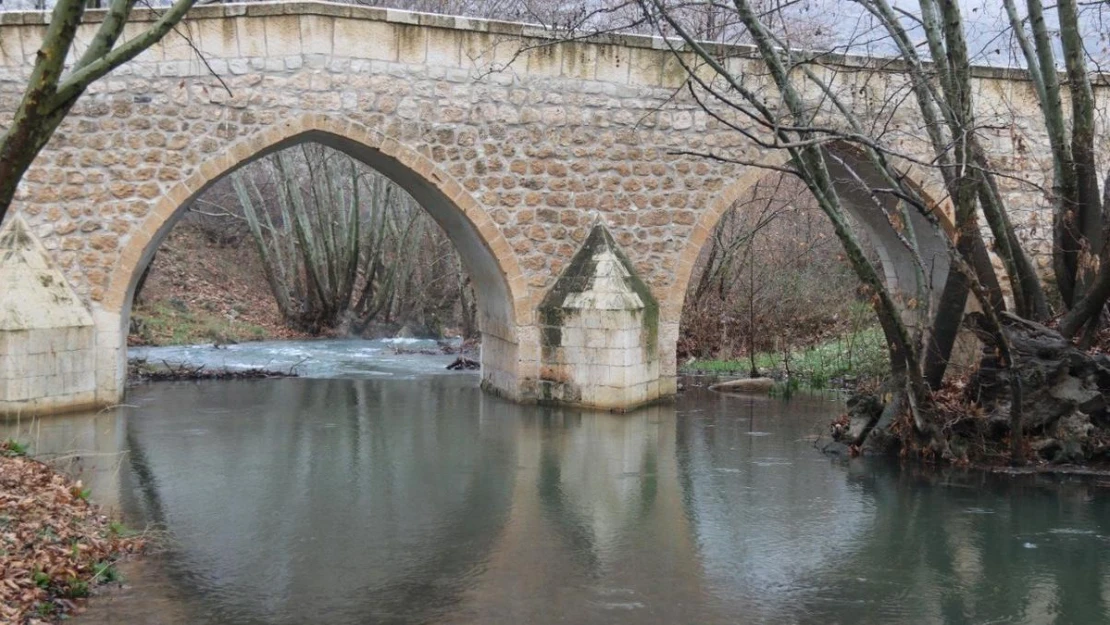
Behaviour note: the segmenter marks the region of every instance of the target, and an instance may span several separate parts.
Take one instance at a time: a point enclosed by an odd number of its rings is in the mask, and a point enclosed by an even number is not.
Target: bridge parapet
[[[316,2],[227,4],[198,7],[177,33],[90,89],[21,183],[14,208],[93,319],[98,401],[115,402],[122,392],[124,341],[135,282],[156,248],[192,199],[229,171],[275,150],[313,140],[343,150],[390,176],[416,196],[455,242],[479,288],[485,386],[519,400],[540,399],[546,372],[575,379],[590,363],[568,360],[575,349],[544,355],[542,303],[582,249],[593,226],[601,223],[658,306],[654,364],[645,360],[650,379],[631,378],[664,396],[673,393],[678,322],[687,285],[703,245],[723,213],[749,193],[783,157],[748,141],[708,113],[681,88],[687,74],[661,38],[615,35],[567,42],[536,26]],[[1044,183],[1043,138],[1014,115],[1036,105],[1027,84],[1011,70],[981,70],[977,82],[992,151],[1015,175],[1002,183],[1031,210],[1014,221],[1031,222],[1044,198],[1019,178]],[[11,117],[45,26],[42,13],[0,13],[0,127]],[[837,80],[865,110],[886,111],[905,87],[904,77],[860,59],[844,58]],[[866,193],[848,193],[892,280],[900,282],[913,272],[904,249]],[[929,159],[911,107],[891,113],[890,132],[897,134],[911,175],[943,206],[935,173],[913,162]],[[755,86],[766,85],[765,72],[743,47],[722,49],[727,62]],[[86,42],[102,14],[92,10],[77,39]],[[942,275],[941,245],[930,247],[933,275]],[[138,10],[137,21],[153,19],[156,12]],[[636,391],[624,390],[628,403],[636,403]]]

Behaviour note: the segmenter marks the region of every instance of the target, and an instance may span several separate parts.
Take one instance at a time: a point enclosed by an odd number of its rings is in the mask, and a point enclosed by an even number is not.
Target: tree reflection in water
[[[826,399],[782,401],[689,392],[676,403],[622,415],[514,405],[480,393],[472,376],[418,376],[405,380],[300,380],[158,385],[137,389],[123,413],[54,421],[42,441],[82,440],[81,446],[124,453],[122,469],[95,490],[120,492],[119,502],[133,524],[160,523],[173,536],[168,553],[143,563],[135,592],[118,601],[94,602],[83,622],[176,623],[674,623],[1106,623],[1109,580],[1104,569],[1110,518],[1100,482],[920,471],[873,461],[831,459],[814,450],[811,438],[838,408]]]

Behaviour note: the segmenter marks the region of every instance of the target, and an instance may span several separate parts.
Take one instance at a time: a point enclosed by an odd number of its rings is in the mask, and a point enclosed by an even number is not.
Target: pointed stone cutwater
[[[0,383],[0,413],[32,413],[65,409],[75,409],[95,404],[96,387],[94,338],[95,332],[92,316],[60,272],[51,262],[48,254],[19,214],[9,216],[0,232]]]
[[[542,302],[539,311],[541,335],[541,362],[538,394],[540,400],[618,410],[630,409],[660,397],[658,341],[659,307],[649,288],[636,274],[635,270],[605,227],[599,224],[595,226],[562,275]]]

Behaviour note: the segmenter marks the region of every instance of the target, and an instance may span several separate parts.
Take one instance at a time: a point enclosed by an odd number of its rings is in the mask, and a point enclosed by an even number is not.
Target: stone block
[[[195,20],[191,22],[194,27],[194,43],[206,58],[225,60],[240,57],[238,36],[237,19],[216,19],[214,20]]]
[[[462,67],[461,58],[461,39],[460,34],[454,31],[443,29],[433,29],[428,31],[427,40],[426,63],[431,66],[450,68]]]
[[[523,44],[520,40],[486,33],[470,33],[461,41],[461,59],[464,67],[470,67],[481,72],[490,71],[523,70],[526,66],[526,61],[518,61],[518,55]]]
[[[66,374],[56,373],[55,374],[44,377],[44,388],[41,397],[49,398],[62,397],[72,394],[72,389],[66,382]]]
[[[41,25],[24,25],[17,30],[20,40],[21,56],[25,64],[33,63],[36,54],[42,43],[46,31],[46,27]]]
[[[334,47],[334,54],[356,58],[395,62],[398,58],[396,34],[388,23],[383,22],[348,19],[338,19],[335,24]]]
[[[35,372],[36,375],[48,376],[57,374],[59,371],[59,360],[57,352],[49,352],[31,356],[36,361]]]
[[[397,24],[393,27],[395,38],[395,44],[398,54],[398,62],[405,64],[424,64],[427,57],[427,30],[419,26],[402,24]]]
[[[336,18],[331,16],[313,15],[300,15],[300,28],[301,50],[303,54],[314,54],[331,55],[333,51],[333,43]]]
[[[31,400],[37,399],[46,396],[48,375],[33,375],[24,378],[23,393],[22,399]]]
[[[0,399],[13,406],[17,405],[17,402],[21,402],[27,399],[25,392],[27,377],[20,377],[0,380]]]
[[[598,46],[596,58],[596,71],[595,76],[596,80],[620,84],[625,84],[629,81],[631,62],[631,53],[629,49],[611,45]]]
[[[564,326],[561,330],[561,340],[560,345],[564,347],[586,347],[586,334],[583,328],[572,326]]]
[[[661,84],[662,78],[662,72],[665,56],[669,56],[669,52],[660,51],[642,48],[630,48],[629,53],[629,84],[645,86],[657,86]]]
[[[621,388],[625,386],[627,381],[628,367],[622,366],[610,366],[606,368],[607,370],[607,374],[601,383],[607,386]]]
[[[16,28],[0,26],[0,65],[18,67],[23,64],[22,53],[18,31]]]
[[[621,347],[613,344],[614,334],[607,330],[598,328],[592,329],[583,329],[584,339],[583,345],[588,348],[598,348]]]
[[[576,42],[571,44],[560,46],[562,50],[562,68],[561,72],[563,77],[578,80],[595,80],[597,69],[597,58],[598,50],[596,45],[584,42]]]
[[[266,17],[264,21],[265,25],[266,46],[268,55],[273,56],[284,56],[302,55],[301,33],[301,26],[300,19],[296,16],[283,16]]]
[[[267,57],[265,19],[253,17],[243,17],[234,20],[239,57]],[[286,52],[280,52],[283,56]]]
[[[88,371],[63,374],[65,393],[68,394],[80,392],[96,391],[96,377],[94,372]]]
[[[74,357],[77,352],[71,351],[60,351],[55,354],[54,361],[54,371],[58,374],[72,373],[74,366]]]
[[[522,54],[525,60],[526,74],[529,78],[538,77],[559,77],[562,73],[562,48],[555,45],[546,45],[527,50]]]
[[[530,341],[526,342],[522,342],[517,348],[517,356],[520,361],[538,361],[540,357],[540,349],[538,341]]]
[[[27,352],[32,355],[47,354],[51,354],[60,348],[64,349],[64,342],[67,337],[66,328],[60,328],[58,329],[35,329],[28,331]]]
[[[151,52],[161,51],[160,58],[150,58],[150,62],[167,61],[189,61],[197,59],[196,52],[193,47],[195,42],[199,42],[198,27],[194,21],[186,21],[177,28],[166,35],[160,45],[152,48]]]

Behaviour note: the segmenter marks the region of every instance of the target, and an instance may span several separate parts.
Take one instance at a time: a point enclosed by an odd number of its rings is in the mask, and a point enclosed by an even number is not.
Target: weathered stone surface
[[[659,39],[631,36],[602,41],[551,42],[523,25],[437,17],[308,2],[275,7],[265,4],[198,6],[181,29],[192,41],[175,34],[90,88],[21,182],[14,205],[95,321],[97,393],[108,402],[122,393],[124,333],[134,284],[156,247],[192,198],[228,171],[277,147],[315,140],[345,151],[392,177],[412,192],[455,242],[478,288],[484,386],[515,399],[538,398],[541,375],[539,305],[587,237],[589,224],[604,224],[658,304],[657,382],[624,382],[629,387],[645,384],[644,397],[673,393],[677,326],[686,288],[699,252],[721,215],[768,173],[739,163],[783,164],[784,153],[763,151],[705,111],[681,88],[681,67]],[[1041,131],[1019,119],[1022,111],[1035,115],[1036,101],[1029,84],[1004,70],[987,70],[974,75],[982,140],[999,160],[1001,193],[1024,211],[1012,216],[1022,236],[1047,218],[1040,212],[1051,171],[1038,157],[1046,143]],[[895,96],[906,91],[906,78],[891,71],[871,73],[858,60],[855,69],[837,74],[833,85],[860,111],[894,112],[882,126],[898,136],[898,150],[927,163],[930,151],[912,102]],[[8,14],[0,32],[0,129],[15,109],[41,33],[41,15]],[[876,245],[891,284],[915,284],[917,261],[905,250],[873,196],[845,182],[843,198]],[[947,271],[945,244],[925,239],[923,260],[937,292]],[[905,161],[905,172],[946,210],[937,173]],[[744,49],[726,50],[728,65],[746,76],[767,74]],[[155,20],[158,12],[138,10],[136,20]],[[915,231],[931,232],[923,221]]]
[[[0,302],[0,332],[16,332],[37,329],[88,327],[93,325],[91,315],[69,285],[63,275],[53,266],[47,253],[30,230],[23,218],[17,215],[7,221],[0,231],[0,285],[3,285],[4,295]]]
[[[52,266],[48,255],[21,217],[15,216],[0,229],[0,283],[3,293],[0,297],[0,414],[42,410],[73,405],[91,406],[94,402],[96,390],[93,318],[58,270]]]
[[[540,399],[548,401],[568,401],[594,407],[613,409],[627,409],[659,398],[658,305],[647,286],[635,275],[634,269],[604,226],[597,225],[539,307],[542,347],[540,383]]]

